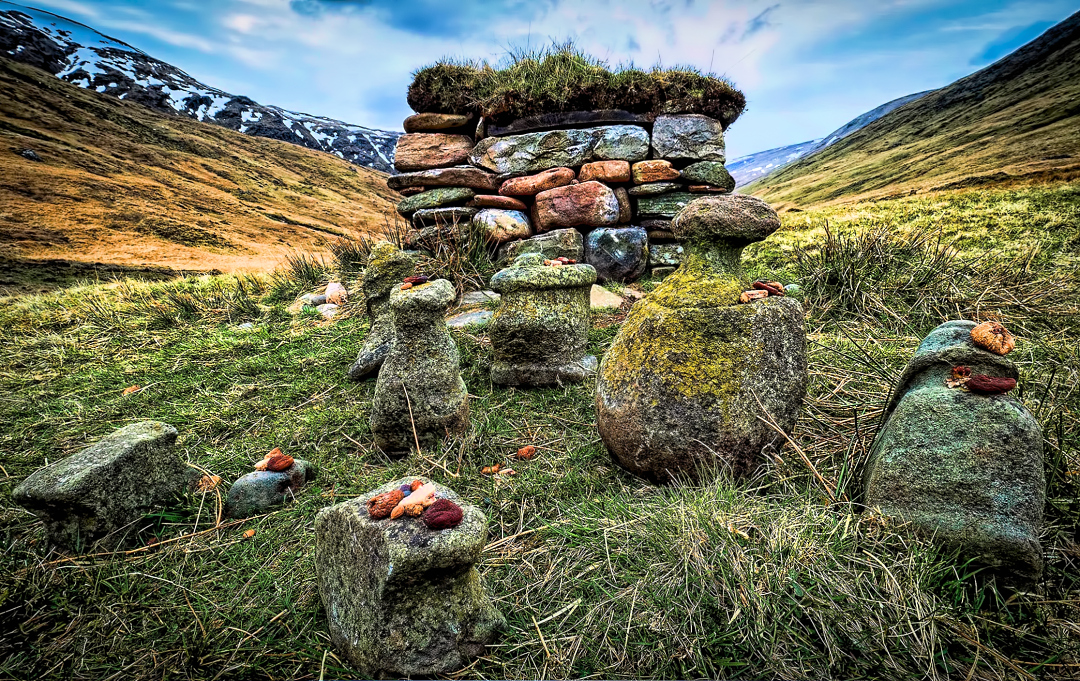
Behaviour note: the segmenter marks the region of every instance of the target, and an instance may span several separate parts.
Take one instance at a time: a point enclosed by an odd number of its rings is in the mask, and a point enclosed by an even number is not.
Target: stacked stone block
[[[596,267],[599,280],[631,281],[653,270],[656,275],[668,274],[681,262],[683,249],[670,227],[671,218],[694,198],[713,193],[731,193],[735,182],[725,168],[724,129],[719,121],[700,114],[642,115],[624,113],[619,124],[597,125],[592,111],[547,118],[525,119],[499,129],[467,116],[431,113],[414,115],[405,120],[406,134],[399,139],[394,163],[400,173],[387,179],[389,187],[405,195],[397,211],[412,222],[409,242],[422,249],[441,239],[484,238],[497,261],[522,252],[545,252],[553,240],[541,238],[559,230],[572,230],[581,236],[581,252],[566,254]],[[573,242],[570,236],[559,236],[558,242]],[[539,238],[540,244],[524,243]]]

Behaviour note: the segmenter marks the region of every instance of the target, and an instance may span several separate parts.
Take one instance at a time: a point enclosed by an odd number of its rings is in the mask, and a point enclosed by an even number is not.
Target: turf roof
[[[726,129],[745,109],[745,96],[728,81],[712,74],[704,74],[692,67],[654,68],[646,71],[632,66],[609,68],[607,63],[584,53],[568,43],[537,51],[511,53],[501,69],[484,62],[473,62],[445,59],[417,71],[408,91],[408,103],[417,113],[436,112],[462,114],[480,114],[495,124],[502,125],[527,116],[575,111],[618,109],[640,114],[699,113],[718,119]]]

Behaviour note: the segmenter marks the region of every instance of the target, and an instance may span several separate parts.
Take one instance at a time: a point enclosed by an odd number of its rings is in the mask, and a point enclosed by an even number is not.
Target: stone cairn
[[[596,392],[597,424],[601,437],[616,459],[630,471],[663,481],[678,477],[696,478],[711,467],[727,467],[737,476],[751,474],[764,461],[763,453],[779,445],[794,426],[806,391],[807,363],[803,308],[796,300],[783,296],[783,287],[771,281],[749,283],[739,263],[743,247],[766,237],[781,226],[776,213],[761,199],[738,194],[695,199],[679,212],[671,226],[676,235],[686,239],[687,257],[681,267],[633,307],[600,366]]]
[[[456,295],[452,284],[444,279],[429,281],[401,283],[392,291],[389,302],[394,328],[394,341],[378,375],[373,402],[370,425],[377,445],[391,456],[405,455],[419,441],[421,446],[445,434],[463,431],[468,425],[468,393],[461,376],[458,350],[447,329],[444,314]]]
[[[905,369],[885,413],[885,421],[871,451],[865,475],[866,505],[910,522],[915,529],[982,566],[989,567],[1007,583],[1025,585],[1039,578],[1043,564],[1039,535],[1045,498],[1042,434],[1037,421],[1018,400],[1006,394],[1016,386],[1017,367],[1003,356],[1013,348],[1013,338],[1001,324],[952,321],[940,325],[923,340]]]
[[[542,254],[529,253],[517,257],[512,266],[497,273],[491,280],[491,288],[502,295],[500,307],[492,319],[490,334],[494,358],[491,373],[492,383],[499,385],[543,386],[582,381],[596,370],[597,358],[586,353],[590,323],[590,290],[597,277],[593,266],[577,264],[571,259],[545,260]]]
[[[430,677],[459,670],[479,656],[505,626],[505,620],[485,594],[476,567],[487,540],[487,518],[477,507],[465,505],[453,491],[422,478],[400,478],[355,499],[321,510],[315,521],[315,569],[333,643],[362,673],[375,677]]]
[[[406,196],[396,209],[413,223],[409,243],[423,248],[437,239],[460,239],[476,234],[498,248],[495,260],[510,259],[525,251],[543,252],[548,259],[559,255],[593,264],[600,280],[631,281],[643,275],[650,267],[655,275],[666,275],[682,261],[682,247],[669,224],[677,212],[701,194],[729,193],[735,184],[725,167],[724,131],[721,122],[701,114],[662,115],[604,111],[551,114],[522,119],[500,127],[463,115],[424,112],[407,118],[395,152],[395,168],[402,173],[388,178],[388,186]],[[554,239],[537,239],[563,230],[574,232]],[[573,244],[584,233],[584,249]]]

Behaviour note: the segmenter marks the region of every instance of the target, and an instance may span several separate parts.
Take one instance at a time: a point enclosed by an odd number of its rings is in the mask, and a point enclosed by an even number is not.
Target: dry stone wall
[[[628,121],[599,126],[593,111],[558,117],[560,127],[554,128],[542,118],[524,119],[500,128],[461,116],[435,113],[418,114],[405,120],[406,134],[399,139],[394,162],[399,174],[389,177],[388,186],[405,196],[396,209],[411,222],[409,245],[422,248],[440,239],[483,238],[497,260],[512,252],[542,251],[541,246],[511,245],[570,228],[582,235],[584,260],[596,268],[599,280],[631,281],[654,269],[678,265],[682,253],[669,222],[687,203],[703,195],[732,192],[735,182],[725,168],[724,131],[720,121],[698,114],[616,117]]]

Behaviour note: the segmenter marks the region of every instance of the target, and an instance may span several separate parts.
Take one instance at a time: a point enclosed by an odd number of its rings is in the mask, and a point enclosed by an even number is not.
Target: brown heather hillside
[[[762,197],[778,208],[895,197],[912,193],[973,186],[998,185],[1080,177],[1080,11],[1020,49],[988,67],[903,106],[836,143],[746,187],[743,191]]]
[[[246,136],[224,128],[152,112],[147,108],[70,85],[39,69],[0,58],[0,285],[15,285],[26,279],[58,282],[58,269],[86,273],[93,269],[154,269],[247,271],[273,268],[293,249],[318,249],[328,238],[372,232],[392,213],[396,195],[385,186],[384,175],[324,153],[273,140]],[[32,148],[43,161],[28,160],[19,153]]]

